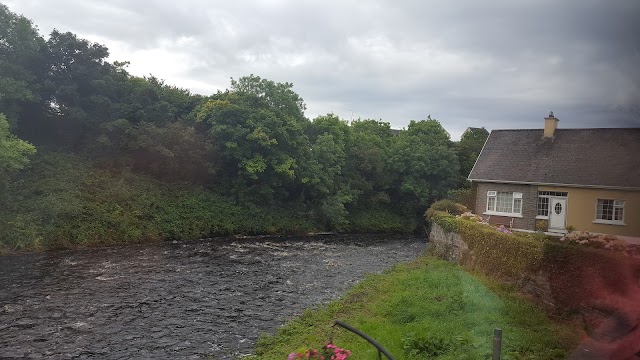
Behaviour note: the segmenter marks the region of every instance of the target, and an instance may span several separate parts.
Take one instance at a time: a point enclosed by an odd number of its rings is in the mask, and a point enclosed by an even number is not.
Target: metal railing
[[[369,342],[372,345],[377,348],[378,352],[378,359],[381,360],[383,354],[390,360],[396,360],[388,351],[372,338],[366,334],[359,330],[347,324],[340,321],[335,321],[334,326],[338,325],[339,326],[352,332],[358,335]]]

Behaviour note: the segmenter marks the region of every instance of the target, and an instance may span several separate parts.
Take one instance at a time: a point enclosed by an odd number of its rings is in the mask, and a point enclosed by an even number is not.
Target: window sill
[[[601,220],[597,219],[592,222],[598,224],[617,225],[622,226],[626,226],[626,224],[622,221],[605,220]]]
[[[535,218],[535,219],[540,220],[548,220],[549,217],[547,216],[537,215]]]
[[[484,215],[490,215],[501,216],[517,218],[522,218],[522,216],[521,214],[509,213],[495,212],[491,211],[487,211],[482,214]]]

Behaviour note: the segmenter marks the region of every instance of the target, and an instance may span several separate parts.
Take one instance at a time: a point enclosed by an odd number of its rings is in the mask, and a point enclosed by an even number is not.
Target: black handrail
[[[345,323],[336,320],[334,324],[344,328],[358,335],[366,340],[371,344],[378,349],[378,358],[381,359],[381,354],[383,354],[390,360],[395,360],[395,358],[383,347],[372,338],[366,334],[359,330]]]

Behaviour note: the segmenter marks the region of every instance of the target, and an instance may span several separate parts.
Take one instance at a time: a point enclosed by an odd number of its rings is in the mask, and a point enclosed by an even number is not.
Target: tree
[[[345,205],[353,201],[354,194],[342,177],[345,170],[345,155],[346,143],[350,129],[346,121],[333,114],[315,117],[312,122],[308,123],[305,130],[311,144],[311,158],[305,162],[304,167],[306,171],[305,184],[308,189],[307,194],[308,201],[317,209],[320,221],[328,228],[339,229],[347,224],[346,216],[347,212]]]
[[[44,40],[38,33],[36,28],[29,19],[11,12],[6,5],[0,4],[0,112],[4,112],[10,124],[14,128],[18,125],[21,119],[33,117],[42,112],[46,102],[46,77],[48,72],[47,59],[47,48]]]
[[[177,122],[160,125],[144,122],[135,125],[125,119],[120,119],[102,124],[102,133],[98,138],[94,147],[96,153],[95,157],[115,167],[128,167],[137,172],[141,172],[152,176],[157,179],[174,182],[203,183],[210,178],[214,170],[213,164],[215,160],[210,142],[206,139],[205,135],[199,132],[192,126]]]
[[[445,197],[448,191],[456,187],[458,178],[459,168],[458,160],[454,151],[448,134],[438,121],[430,118],[422,121],[411,121],[406,131],[401,131],[392,145],[389,165],[395,177],[395,188],[403,202],[414,205],[418,212],[422,212],[425,206],[437,199]]]
[[[22,140],[11,134],[9,124],[4,114],[0,113],[0,180],[6,180],[11,173],[24,168],[29,162],[29,155],[35,154],[36,150],[35,147],[26,141]]]
[[[468,185],[466,180],[474,165],[476,160],[480,153],[489,134],[489,132],[483,127],[481,128],[469,128],[462,134],[461,139],[456,145],[456,151],[459,163],[460,163],[460,185],[463,186]]]
[[[389,201],[389,190],[392,180],[389,166],[390,147],[394,136],[391,131],[389,123],[373,120],[356,120],[351,123],[349,135],[346,147],[346,161],[344,175],[348,182],[350,187],[359,197],[356,202],[361,200],[367,202]]]
[[[239,93],[251,94],[264,100],[267,105],[272,108],[277,109],[299,121],[305,120],[304,113],[306,106],[303,99],[296,93],[292,90],[293,84],[287,82],[283,83],[277,83],[271,80],[263,79],[258,76],[252,75],[242,77],[237,80],[231,79],[231,91]]]
[[[231,82],[233,90],[214,95],[206,102],[197,107],[194,113],[196,120],[209,126],[209,133],[221,159],[220,181],[225,185],[230,184],[237,200],[264,202],[282,201],[292,196],[291,191],[297,183],[303,182],[304,174],[300,167],[310,156],[310,144],[302,129],[302,123],[307,120],[300,114],[301,108],[291,108],[292,104],[298,104],[299,97],[290,90],[291,84],[278,84],[255,77],[250,77]]]

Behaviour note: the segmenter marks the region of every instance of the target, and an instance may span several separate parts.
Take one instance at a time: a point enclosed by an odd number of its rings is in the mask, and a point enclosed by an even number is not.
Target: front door
[[[558,230],[564,230],[566,225],[566,204],[567,200],[562,198],[551,198],[550,204],[549,215],[549,229]]]

